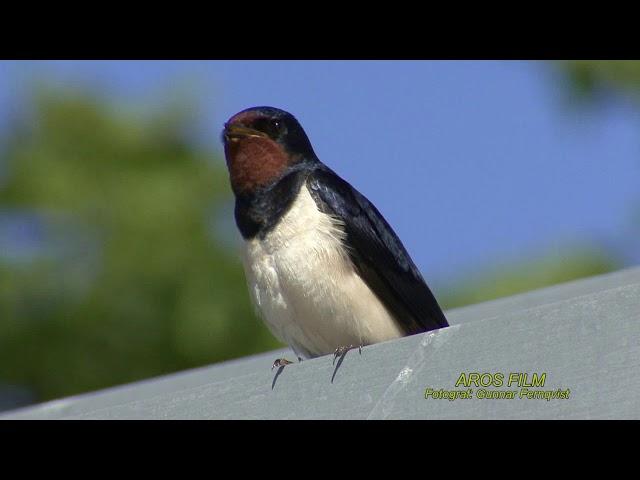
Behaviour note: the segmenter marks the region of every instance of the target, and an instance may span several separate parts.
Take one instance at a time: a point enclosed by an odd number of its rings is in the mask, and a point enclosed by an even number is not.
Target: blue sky
[[[376,61],[303,62],[299,61],[115,62],[0,62],[0,135],[33,81],[63,86],[93,87],[119,102],[152,104],[172,90],[189,92],[197,100],[201,120],[196,138],[221,153],[219,134],[223,122],[239,110],[256,105],[272,105],[292,112],[305,128],[319,157],[373,201],[398,233],[427,280],[437,285],[499,261],[525,259],[583,241],[628,246],[632,240],[631,221],[634,206],[640,204],[640,120],[636,112],[622,101],[598,110],[569,108],[561,77],[553,75],[549,65],[535,62],[467,61],[408,62]]]

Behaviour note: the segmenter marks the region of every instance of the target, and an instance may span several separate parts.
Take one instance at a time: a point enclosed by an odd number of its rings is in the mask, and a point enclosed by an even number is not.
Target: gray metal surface
[[[490,419],[495,418],[640,418],[640,378],[635,374],[640,366],[640,268],[634,268],[446,312],[452,327],[433,332],[366,347],[360,356],[356,350],[348,353],[336,372],[329,356],[287,366],[276,379],[270,368],[273,359],[283,355],[294,358],[288,351],[277,351],[150,380],[3,413],[0,419],[232,419],[329,418],[347,419],[446,418]],[[529,392],[565,392],[569,398],[519,398],[523,386],[507,385],[510,373],[546,374],[544,386],[528,388]],[[461,374],[490,373],[495,381],[502,374],[503,386],[455,386]],[[450,391],[473,391],[472,398],[456,400],[425,398],[426,388]],[[515,399],[478,399],[481,388],[489,393],[515,391]]]

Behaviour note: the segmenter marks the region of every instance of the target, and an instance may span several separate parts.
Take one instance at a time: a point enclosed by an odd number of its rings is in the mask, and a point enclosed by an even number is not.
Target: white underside
[[[399,337],[402,333],[385,307],[356,272],[341,244],[344,234],[338,221],[319,211],[305,184],[290,209],[264,240],[256,239],[245,242],[244,263],[250,294],[259,313],[275,336],[290,346],[297,355],[307,358],[332,353],[340,346],[365,345]]]

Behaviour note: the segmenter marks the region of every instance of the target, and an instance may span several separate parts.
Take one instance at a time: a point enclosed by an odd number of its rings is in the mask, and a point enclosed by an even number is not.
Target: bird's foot
[[[273,364],[271,370],[272,370],[275,368],[283,367],[289,364],[290,364],[294,363],[284,358],[278,358],[280,359],[276,359]]]
[[[347,352],[353,349],[358,348],[360,356],[362,353],[362,345],[358,345],[357,347],[353,345],[348,345],[350,346],[341,346],[336,349],[334,353],[333,364],[335,365],[336,360],[340,357],[344,357],[345,356]]]

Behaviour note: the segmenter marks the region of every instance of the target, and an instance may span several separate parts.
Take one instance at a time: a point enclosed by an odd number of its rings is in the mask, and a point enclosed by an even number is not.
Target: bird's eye
[[[276,119],[269,119],[263,118],[256,121],[253,126],[254,128],[267,134],[271,138],[275,139],[281,136],[285,131],[285,126],[282,120]]]
[[[270,133],[273,137],[277,137],[281,135],[284,131],[285,127],[283,122],[280,120],[272,120],[270,123]]]

